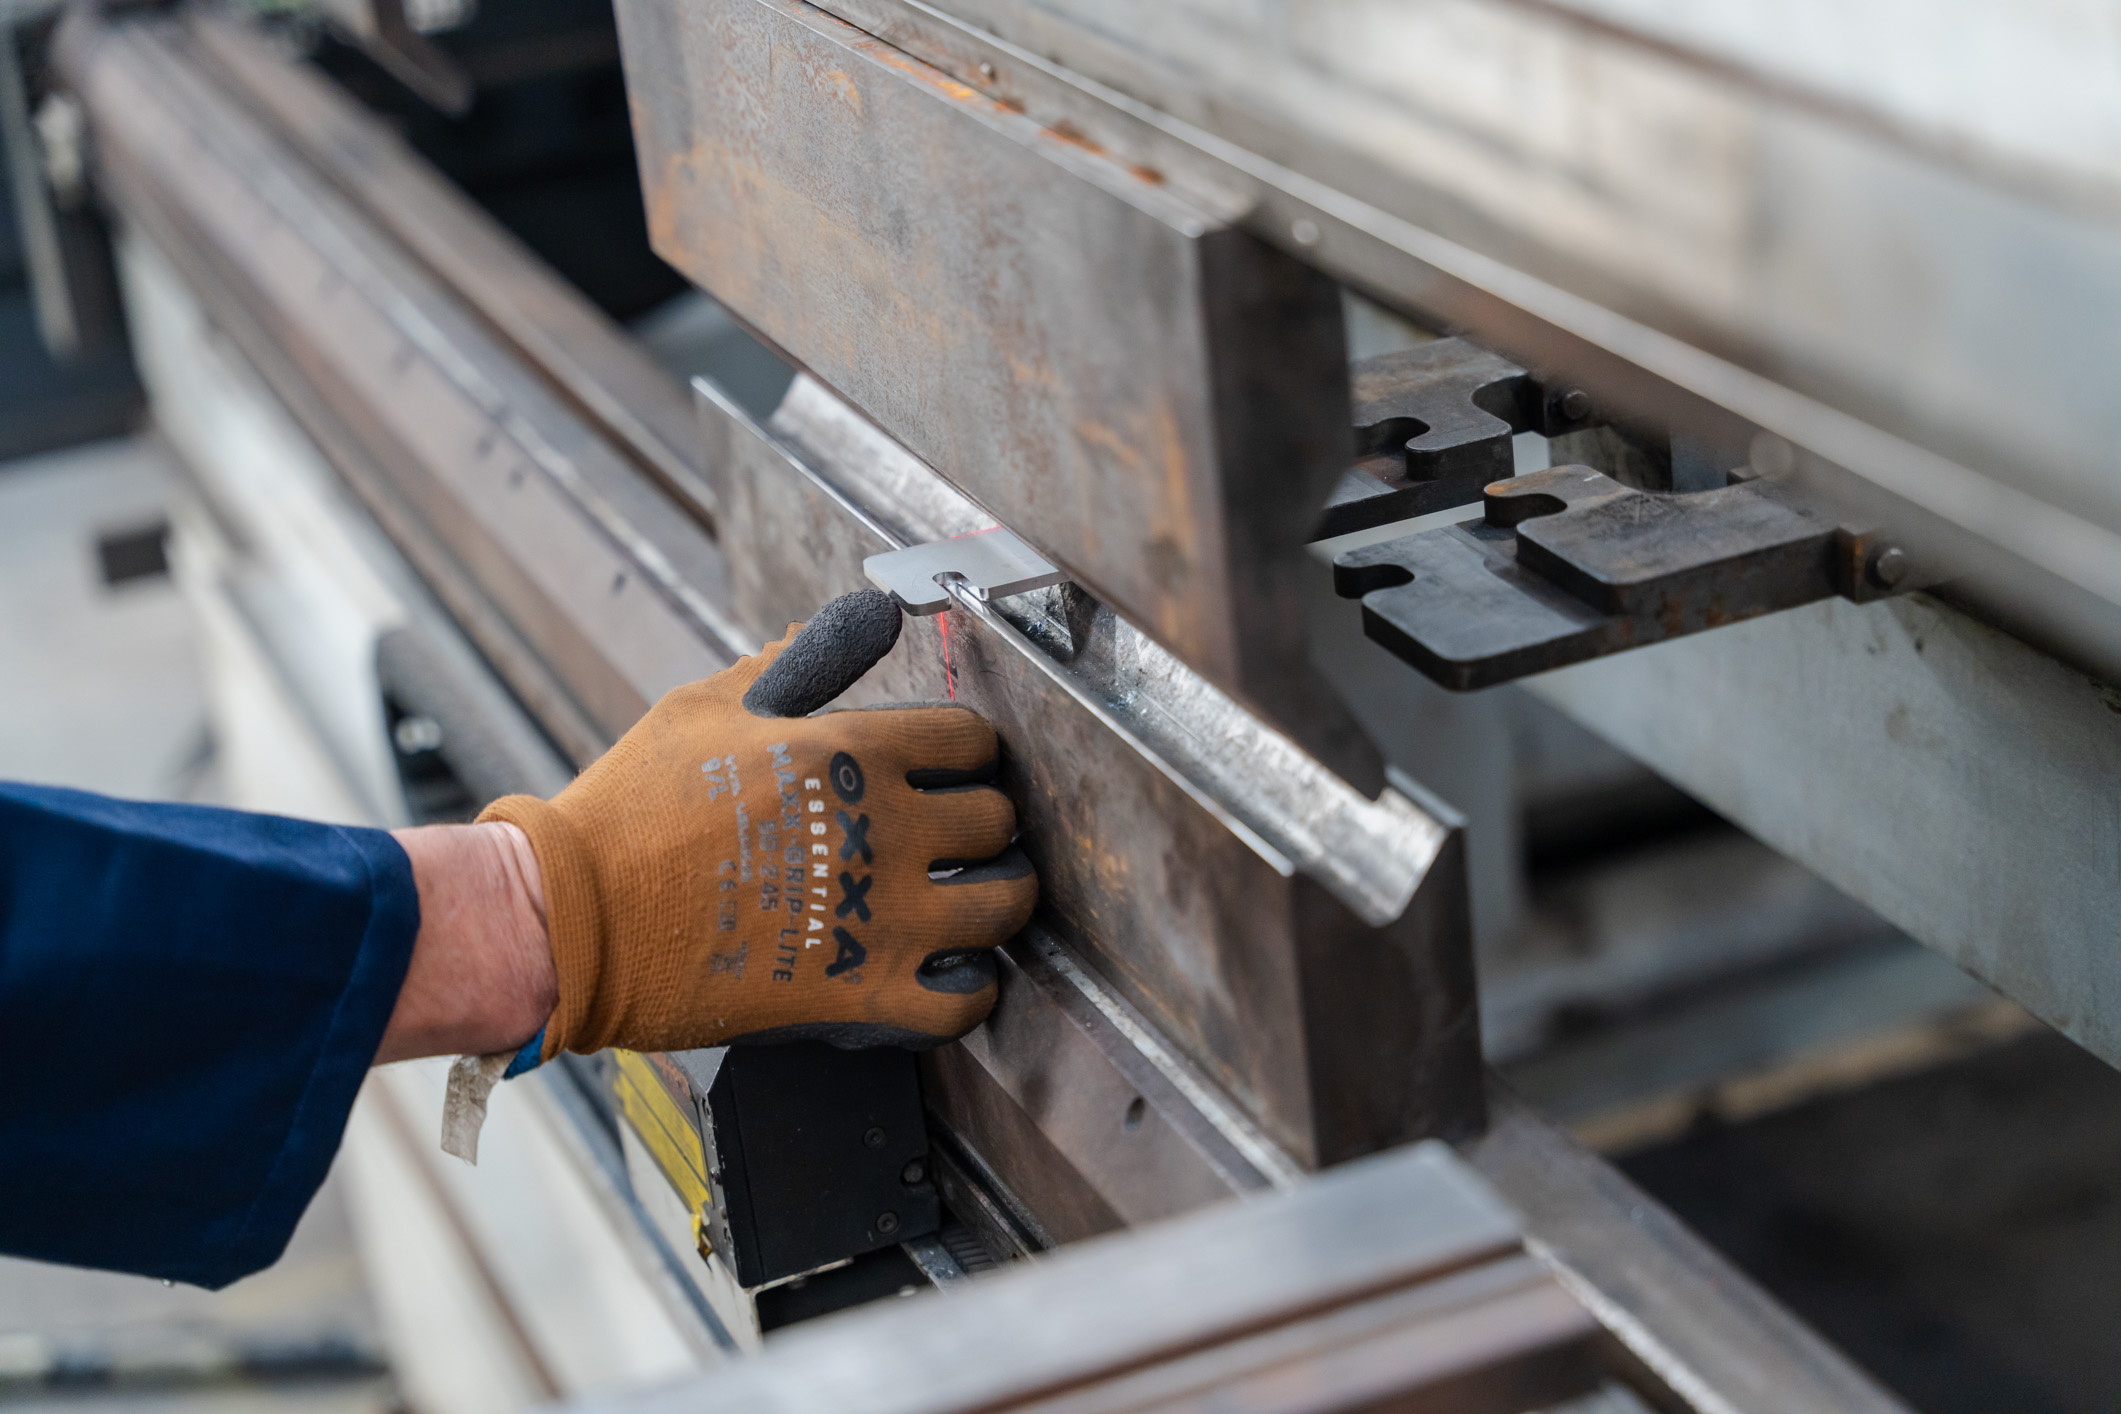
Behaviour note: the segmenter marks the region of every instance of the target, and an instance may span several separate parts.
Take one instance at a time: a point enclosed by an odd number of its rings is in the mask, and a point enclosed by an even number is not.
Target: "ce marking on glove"
[[[870,873],[855,874],[850,868],[836,871],[840,897],[829,916],[846,922],[827,922],[834,853],[842,862],[873,866],[875,853],[868,837],[869,815],[855,813],[867,790],[860,766],[846,751],[833,756],[827,771],[832,791],[842,807],[833,812],[841,837],[836,848],[826,838],[834,827],[821,818],[809,819],[811,860],[809,917],[803,941],[804,950],[822,945],[828,930],[836,951],[824,970],[828,978],[843,978],[858,986],[868,949],[845,924],[872,920],[867,895],[875,880]],[[805,791],[812,793],[806,804],[806,814],[822,818],[828,808],[823,792],[827,780],[813,777],[804,780]],[[772,977],[775,982],[793,981],[797,950],[784,941]]]

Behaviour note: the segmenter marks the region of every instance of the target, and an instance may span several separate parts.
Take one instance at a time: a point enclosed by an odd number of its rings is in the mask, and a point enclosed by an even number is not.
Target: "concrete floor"
[[[97,541],[161,523],[181,489],[167,460],[148,443],[108,442],[0,465],[0,778],[71,786],[137,798],[213,799],[212,742],[196,634],[186,603],[165,573],[106,583]],[[138,1278],[0,1258],[0,1404],[10,1410],[256,1410],[263,1414],[381,1411],[398,1405],[337,1181],[322,1191],[281,1264],[215,1294]]]

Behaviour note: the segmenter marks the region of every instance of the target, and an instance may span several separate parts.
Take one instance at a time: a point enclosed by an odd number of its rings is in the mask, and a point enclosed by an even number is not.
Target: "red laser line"
[[[955,702],[955,678],[951,652],[949,629],[950,610],[946,608],[944,612],[938,616],[938,625],[941,638],[942,658],[947,694],[950,701]]]

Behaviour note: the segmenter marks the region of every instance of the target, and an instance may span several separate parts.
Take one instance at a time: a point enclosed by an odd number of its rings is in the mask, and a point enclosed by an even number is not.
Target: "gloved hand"
[[[479,818],[513,823],[527,834],[538,861],[558,982],[558,1005],[545,1030],[541,1058],[614,1046],[647,1051],[808,1037],[844,1046],[938,1044],[975,1027],[993,1005],[996,972],[989,950],[1026,924],[1038,887],[1030,862],[1013,846],[1014,806],[990,781],[999,762],[996,733],[976,712],[953,705],[876,708],[809,716],[867,672],[897,641],[901,613],[888,595],[869,590],[837,598],[781,640],[713,677],[671,691],[605,755],[549,802],[522,795],[495,801]]]

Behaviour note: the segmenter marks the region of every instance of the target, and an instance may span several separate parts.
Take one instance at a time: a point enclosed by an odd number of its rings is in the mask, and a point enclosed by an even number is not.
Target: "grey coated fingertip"
[[[977,768],[968,770],[951,768],[913,768],[905,773],[906,784],[915,789],[930,793],[947,793],[969,788],[985,788],[992,782],[999,772],[1000,762],[997,758]]]
[[[1002,853],[989,860],[966,862],[939,859],[930,865],[931,873],[950,871],[948,877],[932,879],[937,885],[954,887],[965,885],[1008,881],[1035,876],[1035,867],[1020,846],[1012,845]]]
[[[764,717],[802,717],[819,710],[847,690],[896,645],[904,618],[895,600],[886,592],[870,589],[842,595],[818,609],[792,641],[749,687],[741,704],[752,715]]]
[[[998,983],[999,968],[990,950],[982,948],[933,954],[924,960],[916,970],[915,979],[922,988],[935,992],[960,995],[974,994]]]

